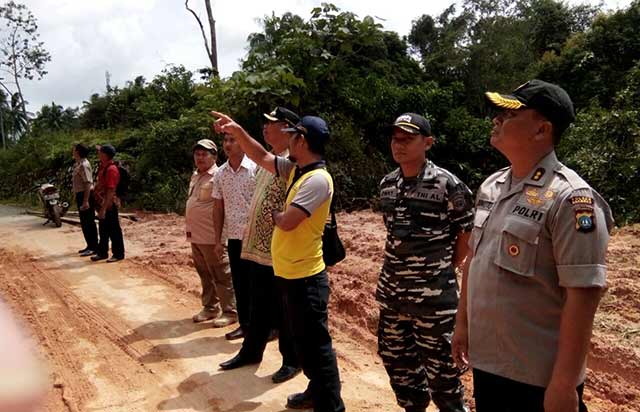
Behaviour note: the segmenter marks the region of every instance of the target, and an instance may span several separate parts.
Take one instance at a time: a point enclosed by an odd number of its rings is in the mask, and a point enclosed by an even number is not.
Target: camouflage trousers
[[[451,355],[451,339],[455,323],[455,314],[430,316],[406,315],[381,307],[378,334],[378,352],[382,359],[399,405],[404,408],[426,408],[432,399],[441,412],[466,412],[463,397],[463,386],[460,380],[461,372],[455,365]]]

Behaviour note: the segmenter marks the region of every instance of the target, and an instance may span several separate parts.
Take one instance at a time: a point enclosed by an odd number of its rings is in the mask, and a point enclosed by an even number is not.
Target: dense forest
[[[429,155],[440,166],[448,168],[475,189],[488,174],[506,165],[506,160],[487,143],[491,126],[483,96],[484,90],[509,91],[530,78],[538,78],[562,85],[572,97],[578,114],[577,121],[566,133],[558,149],[562,162],[575,169],[609,201],[619,225],[640,220],[640,0],[621,10],[605,11],[600,7],[570,4],[553,0],[463,0],[435,16],[417,16],[407,37],[387,30],[373,17],[361,17],[325,3],[306,16],[286,14],[266,16],[262,21],[263,30],[248,37],[248,50],[239,70],[227,78],[219,78],[206,69],[193,73],[178,64],[169,67],[152,79],[137,77],[120,87],[107,86],[105,93],[90,95],[80,108],[64,108],[54,103],[42,107],[21,133],[8,133],[8,148],[0,151],[0,198],[23,200],[32,183],[52,178],[64,185],[68,180],[72,143],[113,143],[119,152],[117,157],[129,166],[132,176],[128,205],[151,210],[181,211],[184,206],[189,176],[192,170],[191,147],[196,140],[207,137],[220,142],[221,137],[212,134],[209,110],[228,111],[256,137],[261,137],[262,114],[281,104],[304,114],[315,114],[326,118],[333,134],[327,157],[338,190],[339,206],[347,209],[372,205],[380,178],[394,167],[383,127],[404,111],[421,113],[429,118],[437,141]],[[5,128],[15,124],[3,114]]]

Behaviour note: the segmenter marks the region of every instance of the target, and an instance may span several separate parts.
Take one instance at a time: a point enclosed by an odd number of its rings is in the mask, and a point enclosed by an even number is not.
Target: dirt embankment
[[[116,265],[89,266],[74,255],[80,238],[77,228],[42,229],[39,223],[16,217],[4,221],[0,233],[5,239],[24,237],[20,242],[29,249],[0,246],[0,293],[29,325],[54,371],[54,386],[47,403],[47,410],[56,412],[89,410],[97,407],[103,410],[262,410],[281,411],[283,395],[270,386],[268,375],[277,369],[279,360],[276,350],[258,371],[240,369],[238,375],[245,381],[254,381],[254,386],[240,390],[229,375],[210,374],[211,366],[233,354],[238,348],[224,341],[222,334],[193,324],[188,317],[197,308],[200,286],[191,261],[189,244],[184,241],[184,220],[181,216],[144,214],[138,222],[123,220],[129,258]],[[377,306],[374,293],[382,258],[385,233],[380,216],[369,211],[338,215],[340,234],[348,251],[347,259],[330,270],[332,290],[330,321],[345,382],[343,388],[351,410],[388,410],[393,401],[385,374],[376,355]],[[596,317],[585,397],[592,412],[640,412],[640,225],[618,230],[612,238],[609,250],[609,286]],[[464,378],[469,400],[472,386],[468,373]],[[192,361],[207,356],[208,367]],[[67,245],[52,245],[63,236]],[[290,386],[299,390],[303,377]],[[259,403],[242,400],[263,396]]]
[[[609,265],[608,287],[597,314],[588,365],[589,369],[585,396],[593,410],[607,412],[640,412],[640,224],[617,230],[611,238],[608,256]],[[375,352],[378,311],[374,296],[377,279],[382,262],[385,233],[380,215],[370,211],[338,214],[340,235],[348,252],[346,260],[330,270],[332,287],[330,310],[330,322],[333,328],[349,336],[360,345],[371,351]],[[148,253],[139,258],[141,264],[154,269],[166,280],[178,287],[197,295],[199,288],[189,256],[189,247],[184,241],[182,218],[175,215],[153,215],[134,225],[137,229],[129,232],[129,236],[143,243]],[[467,387],[471,389],[471,381],[468,375],[463,378]],[[349,355],[339,353],[343,359]]]

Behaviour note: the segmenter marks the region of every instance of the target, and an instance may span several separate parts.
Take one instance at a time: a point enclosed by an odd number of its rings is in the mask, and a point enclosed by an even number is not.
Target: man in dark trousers
[[[220,119],[213,125],[217,132],[233,135],[248,156],[261,166],[272,173],[287,178],[287,192],[283,209],[270,212],[275,225],[271,245],[274,271],[282,297],[285,315],[303,371],[310,381],[306,391],[288,396],[287,407],[293,409],[312,409],[316,412],[343,412],[345,408],[341,395],[341,386],[336,357],[328,327],[329,282],[322,252],[322,236],[333,196],[333,179],[326,169],[324,159],[325,147],[329,139],[329,130],[324,120],[315,116],[304,116],[295,126],[284,129],[289,135],[289,158],[284,158],[270,153],[258,142],[249,136],[243,128],[223,113],[211,112]]]
[[[477,412],[587,412],[582,397],[586,371],[586,363],[595,312],[606,283],[606,251],[613,220],[608,203],[575,172],[561,163],[556,156],[555,149],[563,133],[575,119],[574,107],[569,95],[559,86],[539,80],[531,80],[509,94],[486,92],[486,98],[494,112],[490,143],[506,157],[510,164],[487,178],[478,189],[474,227],[470,240],[471,256],[464,268],[460,306],[452,345],[454,358],[461,365],[470,364],[473,369],[474,395]]]
[[[276,285],[271,254],[271,242],[275,224],[270,216],[273,209],[281,210],[284,204],[286,191],[286,179],[273,174],[260,166],[256,167],[256,186],[253,196],[248,221],[242,243],[242,256],[248,263],[250,305],[250,317],[249,326],[241,350],[236,356],[220,365],[222,369],[226,370],[260,362],[268,340],[274,328],[279,332],[279,349],[283,359],[282,366],[271,378],[274,383],[284,382],[296,376],[300,371],[292,339],[283,325],[284,317],[282,310],[281,297]],[[264,115],[267,120],[263,127],[264,140],[272,147],[272,153],[287,157],[289,134],[282,129],[293,126],[299,121],[298,115],[283,107],[278,107],[270,113]]]
[[[98,235],[95,222],[95,200],[93,190],[93,174],[91,165],[87,158],[89,151],[88,147],[82,144],[75,144],[73,147],[73,156],[76,162],[73,172],[72,179],[72,187],[76,199],[83,235],[86,243],[86,247],[78,252],[82,256],[92,256],[98,251]]]
[[[241,254],[244,231],[248,219],[249,209],[255,186],[255,163],[248,158],[232,136],[225,136],[223,143],[223,149],[228,159],[216,172],[213,180],[212,195],[214,202],[213,207],[214,253],[220,260],[225,253],[224,240],[226,238],[228,256],[236,302],[237,314],[240,325],[234,330],[225,335],[226,339],[231,340],[243,338],[245,331],[249,328],[250,312],[248,262],[241,258]]]
[[[118,168],[113,160],[117,150],[110,144],[96,146],[98,151],[100,162],[95,190],[96,204],[98,205],[99,233],[100,238],[96,255],[91,257],[91,261],[98,261],[106,259],[110,263],[122,260],[125,256],[125,251],[122,231],[119,223],[118,208],[118,200],[116,194],[116,189],[120,180],[120,174]],[[110,239],[111,241],[112,257],[108,256]]]

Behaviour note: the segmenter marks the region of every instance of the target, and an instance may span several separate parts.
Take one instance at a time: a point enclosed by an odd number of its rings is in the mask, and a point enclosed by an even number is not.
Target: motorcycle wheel
[[[61,209],[59,205],[54,205],[52,210],[53,214],[53,220],[57,228],[61,227],[62,222],[61,221]]]

